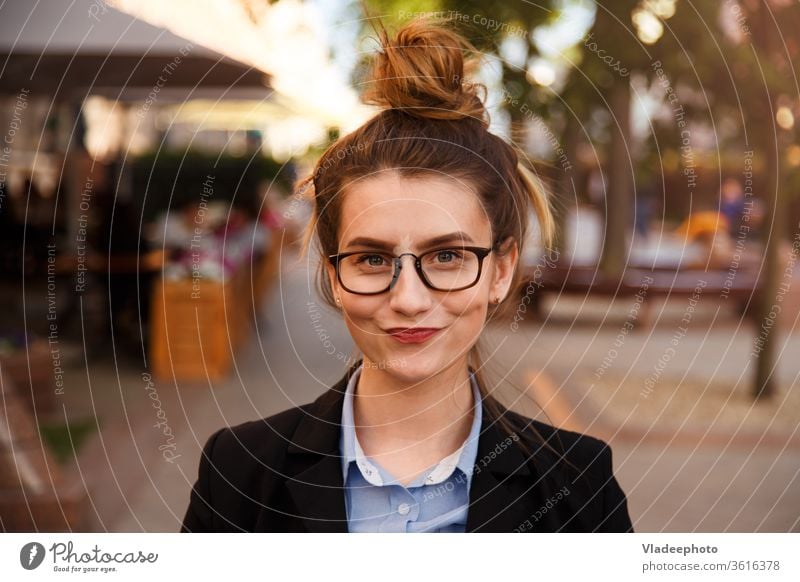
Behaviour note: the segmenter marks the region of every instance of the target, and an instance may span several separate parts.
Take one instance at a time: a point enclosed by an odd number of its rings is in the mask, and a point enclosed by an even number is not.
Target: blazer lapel
[[[503,432],[495,420],[489,418],[484,405],[481,431],[476,462],[470,487],[469,506],[466,528],[466,532],[511,532],[520,526],[520,515],[525,515],[520,510],[523,506],[523,499],[519,498],[518,488],[509,487],[510,482],[517,476],[529,475],[530,471],[525,456],[517,446],[515,441]]]
[[[346,515],[339,443],[341,431],[341,417],[344,393],[348,382],[357,367],[358,362],[348,370],[344,377],[309,406],[306,414],[298,425],[286,452],[298,463],[305,466],[285,482],[295,504],[296,509],[308,530],[312,532],[348,532]]]

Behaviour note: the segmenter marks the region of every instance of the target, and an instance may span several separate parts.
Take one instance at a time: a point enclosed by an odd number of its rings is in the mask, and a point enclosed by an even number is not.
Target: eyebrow
[[[392,250],[397,244],[366,237],[358,237],[348,242],[345,248],[360,246],[385,250]],[[462,231],[451,233],[435,237],[422,242],[421,247],[427,247],[458,240],[466,242],[473,243],[473,239],[466,233]]]

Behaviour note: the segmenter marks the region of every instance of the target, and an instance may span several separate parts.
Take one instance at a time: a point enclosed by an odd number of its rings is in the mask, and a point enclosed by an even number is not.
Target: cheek
[[[459,298],[453,297],[443,302],[442,307],[447,313],[447,319],[451,324],[445,341],[448,346],[455,350],[460,351],[470,346],[476,342],[484,327],[487,312],[487,308],[481,294],[476,292],[469,298]]]
[[[456,322],[453,327],[457,328],[459,333],[479,333],[485,322],[487,311],[487,307],[482,299],[475,297],[472,301],[454,306],[453,316]]]
[[[365,297],[354,299],[351,299],[345,303],[344,316],[344,320],[352,338],[367,342],[374,341],[377,335],[382,333],[379,324],[382,319],[377,316],[383,302]]]

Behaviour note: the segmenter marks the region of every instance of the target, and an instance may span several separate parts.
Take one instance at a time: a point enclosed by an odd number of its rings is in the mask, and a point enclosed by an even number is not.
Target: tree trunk
[[[781,253],[781,245],[786,233],[786,210],[785,197],[779,191],[781,185],[778,135],[774,131],[774,124],[764,122],[756,133],[757,145],[765,159],[765,177],[764,182],[767,205],[765,218],[769,227],[765,233],[767,237],[765,247],[764,267],[761,277],[761,287],[757,305],[757,322],[762,322],[756,330],[756,342],[758,347],[753,395],[755,399],[769,399],[775,395],[775,384],[774,373],[777,366],[776,341],[779,330],[779,319],[775,310],[780,308],[777,301],[778,286],[783,268]]]
[[[604,275],[613,279],[620,279],[627,263],[628,251],[628,233],[631,227],[633,199],[633,173],[629,148],[631,141],[630,121],[631,113],[631,101],[629,80],[625,77],[615,79],[611,90],[610,103],[612,116],[616,125],[613,129],[607,166],[608,170],[605,197],[605,233],[600,268]]]
[[[778,331],[778,318],[775,312],[779,279],[782,269],[780,251],[786,228],[785,196],[781,195],[779,136],[781,130],[776,127],[772,105],[776,101],[766,87],[762,106],[754,111],[748,122],[754,129],[754,145],[757,149],[755,153],[764,159],[764,181],[766,208],[765,221],[767,225],[763,271],[761,275],[761,287],[757,305],[757,320],[760,324],[756,331],[755,345],[758,349],[753,394],[755,400],[767,400],[775,395],[774,371],[777,367],[776,338]],[[777,38],[773,31],[772,16],[763,4],[752,4],[753,11],[750,16],[755,46],[761,55],[774,55],[774,46]]]
[[[555,199],[555,217],[556,226],[555,233],[554,248],[562,252],[565,238],[565,231],[566,217],[569,211],[577,202],[578,192],[582,186],[582,171],[578,159],[578,149],[581,139],[581,126],[579,120],[569,115],[563,135],[563,149],[568,165],[562,164],[558,159],[554,163],[560,171]]]

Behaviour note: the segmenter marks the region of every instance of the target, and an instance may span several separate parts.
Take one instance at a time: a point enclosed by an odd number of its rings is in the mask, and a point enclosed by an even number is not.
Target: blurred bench
[[[572,266],[556,263],[548,266],[528,269],[521,290],[521,296],[530,295],[531,310],[541,319],[543,294],[568,294],[619,297],[642,296],[642,306],[637,320],[639,327],[651,325],[649,314],[649,299],[656,297],[692,297],[699,289],[702,297],[715,296],[722,301],[734,303],[738,314],[753,317],[761,285],[759,273],[751,269],[741,269],[735,272],[689,268],[685,269],[637,267],[626,269],[621,279],[607,277],[595,266]]]

